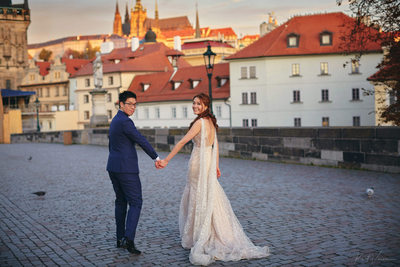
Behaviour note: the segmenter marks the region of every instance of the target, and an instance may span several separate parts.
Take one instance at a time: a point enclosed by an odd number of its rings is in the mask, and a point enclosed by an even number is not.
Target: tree
[[[348,0],[349,7],[355,18],[355,23],[352,25],[351,34],[342,38],[343,44],[351,44],[359,47],[359,53],[353,60],[358,60],[363,54],[363,46],[368,42],[380,42],[384,52],[384,57],[381,63],[377,67],[379,71],[368,79],[373,82],[382,84],[384,88],[384,94],[390,96],[391,101],[379,114],[384,122],[390,122],[400,127],[400,5],[398,0]],[[336,0],[337,4],[341,5],[344,0]],[[373,94],[377,92],[370,92],[366,91],[365,93]],[[379,101],[386,101],[386,97]]]
[[[87,42],[86,46],[84,50],[85,51],[79,51],[71,49],[69,49],[64,53],[64,57],[68,57],[72,56],[72,58],[83,59],[90,59],[95,58],[96,54],[96,52],[100,51],[100,47],[97,46],[93,48],[90,43],[91,42]]]
[[[47,50],[43,48],[39,54],[39,59],[41,59],[45,61],[49,61],[50,58],[52,54],[52,51],[51,50]]]

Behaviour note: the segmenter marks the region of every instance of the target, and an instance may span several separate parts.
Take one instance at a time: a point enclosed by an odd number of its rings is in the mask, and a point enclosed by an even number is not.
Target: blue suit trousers
[[[142,206],[142,192],[140,179],[138,173],[117,173],[109,171],[109,176],[112,182],[116,197],[115,202],[115,215],[117,232],[117,239],[120,240],[123,236],[130,240],[134,241],[139,218]],[[127,213],[127,206],[129,203],[129,208]]]

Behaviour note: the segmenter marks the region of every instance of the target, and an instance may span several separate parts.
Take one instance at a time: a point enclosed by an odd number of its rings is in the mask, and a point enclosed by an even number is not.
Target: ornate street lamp
[[[39,116],[39,112],[40,102],[38,99],[38,97],[36,97],[36,101],[35,99],[34,103],[36,107],[37,117],[36,115],[37,119],[37,132],[40,132]]]
[[[207,50],[203,55],[204,60],[207,74],[209,81],[209,91],[210,103],[211,113],[213,113],[212,102],[212,89],[211,80],[213,72],[215,56],[217,55],[211,50],[211,46],[208,43]]]

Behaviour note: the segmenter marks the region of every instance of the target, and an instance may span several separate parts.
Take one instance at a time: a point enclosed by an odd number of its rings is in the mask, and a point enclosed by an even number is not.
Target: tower
[[[201,38],[201,34],[199,22],[198,9],[198,5],[196,1],[196,25],[195,34],[195,38]]]
[[[0,8],[3,12],[0,13],[0,19],[1,23],[0,30],[0,88],[13,89],[17,89],[19,85],[20,85],[25,74],[25,70],[28,66],[27,39],[27,32],[30,22],[30,12],[28,2],[29,1],[25,0],[23,4],[13,4],[8,0],[4,1],[0,1]]]
[[[143,8],[143,7],[140,0],[136,0],[135,8],[131,10],[131,26],[130,28],[131,32],[131,36],[135,36],[139,37],[140,36],[144,36],[146,32],[146,30],[144,27],[144,23],[147,17],[147,10]]]
[[[121,36],[122,36],[122,22],[121,17],[119,11],[118,4],[118,0],[117,0],[116,4],[116,8],[114,20],[113,29],[113,34],[115,34]]]
[[[155,20],[158,20],[159,18],[158,5],[157,0],[155,0]]]

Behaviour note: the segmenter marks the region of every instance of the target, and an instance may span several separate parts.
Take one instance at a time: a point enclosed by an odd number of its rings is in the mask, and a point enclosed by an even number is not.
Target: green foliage
[[[100,51],[100,47],[97,46],[93,48],[89,42],[87,42],[86,46],[84,50],[85,51],[80,51],[69,49],[65,52],[64,56],[67,57],[73,56],[72,57],[72,58],[83,59],[90,59],[95,58],[96,54],[96,52]]]

